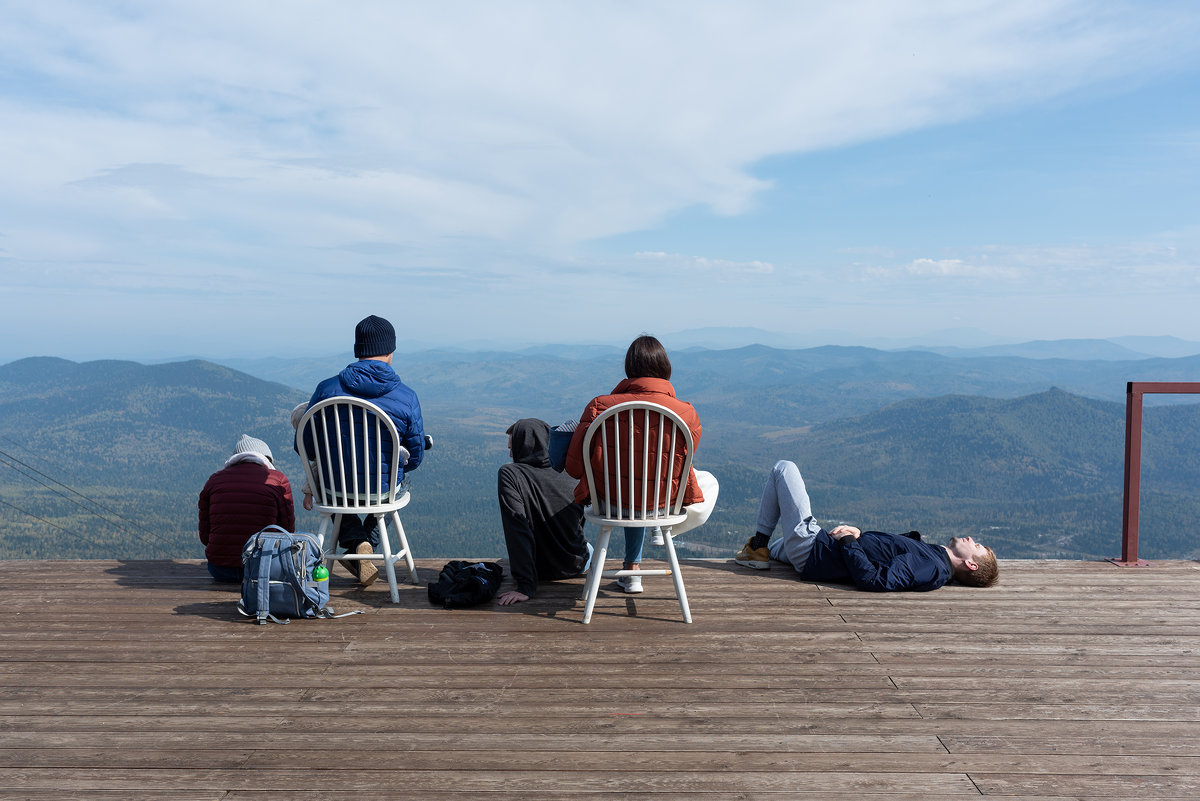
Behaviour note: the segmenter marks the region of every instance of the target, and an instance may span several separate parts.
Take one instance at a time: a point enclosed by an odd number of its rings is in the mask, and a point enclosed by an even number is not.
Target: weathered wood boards
[[[581,626],[580,581],[551,584],[532,602],[515,607],[447,611],[429,606],[423,587],[402,586],[400,605],[392,605],[381,585],[362,591],[335,573],[334,608],[366,610],[354,618],[264,627],[245,624],[232,612],[237,593],[212,585],[200,564],[188,562],[0,562],[7,600],[0,654],[0,799],[165,799],[175,801],[326,797],[335,790],[386,799],[615,799],[636,793],[674,799],[835,799],[1098,798],[1185,799],[1200,797],[1200,571],[1189,561],[1136,569],[1081,562],[1005,562],[1000,586],[985,591],[951,586],[929,594],[875,595],[799,581],[784,567],[751,573],[724,561],[690,561],[683,566],[696,623],[684,626],[668,580],[648,581],[641,597],[603,591],[591,626]],[[424,562],[421,575],[431,581],[440,564]]]

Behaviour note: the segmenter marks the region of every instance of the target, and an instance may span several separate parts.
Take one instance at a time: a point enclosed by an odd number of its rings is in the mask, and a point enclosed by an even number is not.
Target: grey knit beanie
[[[243,434],[236,443],[234,453],[239,453],[252,452],[257,453],[266,457],[273,462],[273,455],[268,445],[262,440]]]

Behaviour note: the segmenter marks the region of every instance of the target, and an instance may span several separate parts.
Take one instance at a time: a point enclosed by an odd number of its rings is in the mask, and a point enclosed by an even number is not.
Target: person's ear
[[[965,568],[972,572],[973,572],[979,569],[979,566],[977,562],[969,558],[965,559],[963,563]]]

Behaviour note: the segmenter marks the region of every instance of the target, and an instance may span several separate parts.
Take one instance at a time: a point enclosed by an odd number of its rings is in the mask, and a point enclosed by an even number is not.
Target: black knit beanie
[[[354,355],[356,359],[388,355],[396,351],[396,336],[394,328],[390,322],[383,318],[371,315],[359,322],[355,329],[355,338]]]

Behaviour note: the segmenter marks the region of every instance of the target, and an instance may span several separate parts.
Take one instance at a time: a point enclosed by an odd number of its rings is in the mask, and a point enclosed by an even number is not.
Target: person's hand
[[[856,527],[845,525],[841,525],[836,527],[830,532],[830,536],[839,541],[845,537],[849,537],[853,539],[859,538],[861,531]]]
[[[529,596],[515,590],[511,590],[500,595],[497,600],[498,604],[504,606],[515,604],[529,600]]]
[[[302,504],[304,509],[308,511],[312,510],[314,505],[313,496],[311,493],[304,493],[303,500]]]

